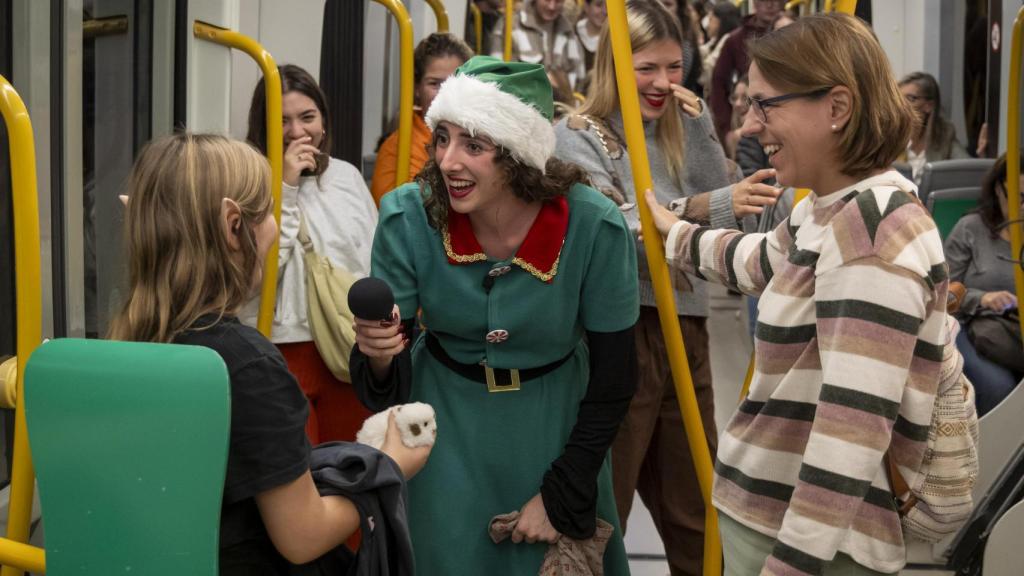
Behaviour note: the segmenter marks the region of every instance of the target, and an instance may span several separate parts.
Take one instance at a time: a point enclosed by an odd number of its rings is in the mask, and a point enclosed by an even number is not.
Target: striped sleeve
[[[788,219],[771,232],[745,234],[736,230],[708,228],[682,221],[674,225],[666,239],[665,251],[668,262],[675,272],[686,272],[695,274],[702,279],[714,281],[748,294],[759,295],[765,288],[776,270],[785,259],[795,232]]]
[[[884,478],[874,487],[871,481],[880,479],[882,457],[889,447],[895,425],[908,396],[907,385],[913,378],[912,369],[923,346],[921,337],[930,338],[935,292],[928,275],[927,240],[917,224],[917,208],[912,206],[886,214],[865,214],[864,206],[875,199],[862,194],[860,212],[851,209],[833,220],[831,246],[823,247],[815,283],[816,327],[823,382],[799,473],[772,555],[767,560],[761,574],[788,576],[821,573],[826,563],[832,560],[850,531],[862,532],[879,540],[878,546],[893,547],[885,555],[902,550],[902,542],[883,537],[890,532],[876,529],[892,518],[892,505]],[[911,257],[921,265],[909,265]]]

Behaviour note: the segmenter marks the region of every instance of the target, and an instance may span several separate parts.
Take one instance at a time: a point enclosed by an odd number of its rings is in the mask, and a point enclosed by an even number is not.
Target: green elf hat
[[[506,62],[490,56],[475,56],[457,69],[455,74],[442,84],[425,117],[427,123],[433,131],[441,121],[447,121],[464,129],[474,136],[483,135],[510,152],[517,161],[544,171],[547,161],[553,154],[556,142],[552,124],[553,112],[553,98],[550,84],[543,65],[520,62]]]

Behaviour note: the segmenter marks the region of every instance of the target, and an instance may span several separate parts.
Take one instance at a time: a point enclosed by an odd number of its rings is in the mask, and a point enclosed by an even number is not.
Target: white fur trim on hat
[[[527,104],[512,94],[502,91],[496,84],[484,82],[472,76],[457,75],[449,78],[442,84],[425,117],[427,123],[433,131],[441,121],[447,121],[464,129],[473,135],[484,135],[510,152],[515,159],[544,172],[547,161],[553,154],[556,146],[555,132],[551,123],[535,108]]]

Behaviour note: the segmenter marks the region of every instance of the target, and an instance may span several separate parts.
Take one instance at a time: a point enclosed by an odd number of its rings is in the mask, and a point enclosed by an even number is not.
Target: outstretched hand
[[[766,206],[774,205],[782,192],[782,188],[762,183],[766,179],[775,177],[777,170],[769,168],[758,170],[745,179],[734,185],[732,191],[732,198],[734,215],[738,219],[751,215],[761,214]]]

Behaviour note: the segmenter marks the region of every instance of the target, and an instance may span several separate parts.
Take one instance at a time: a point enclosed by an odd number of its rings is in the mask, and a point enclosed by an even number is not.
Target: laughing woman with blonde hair
[[[906,559],[901,521],[883,460],[885,454],[912,487],[919,480],[944,354],[952,354],[945,309],[949,281],[941,241],[933,220],[915,196],[914,184],[889,167],[909,138],[913,117],[895,82],[887,58],[870,28],[853,16],[835,13],[805,17],[750,44],[749,107],[743,128],[744,136],[756,136],[768,154],[780,184],[814,190],[773,232],[754,234],[700,228],[649,202],[672,267],[689,271],[760,297],[755,343],[756,369],[749,392],[720,438],[712,500],[719,513],[727,575],[894,574],[904,567]]]
[[[634,66],[653,181],[659,204],[675,203],[678,214],[717,227],[737,228],[737,217],[759,213],[762,206],[774,202],[775,188],[759,182],[772,172],[767,169],[732,187],[727,162],[704,102],[683,86],[684,50],[689,49],[677,19],[657,0],[632,0],[626,4]],[[641,313],[637,326],[638,390],[613,445],[613,473],[619,516],[625,526],[636,490],[650,509],[668,554],[673,574],[700,574],[701,568],[704,511],[670,373],[646,259],[639,257]],[[606,28],[600,41],[588,99],[579,112],[556,125],[557,156],[585,168],[597,188],[615,201],[634,232],[640,227],[629,153],[626,147],[609,34]],[[713,454],[716,442],[707,321],[709,303],[706,282],[694,275],[678,275],[675,299],[708,443]]]

